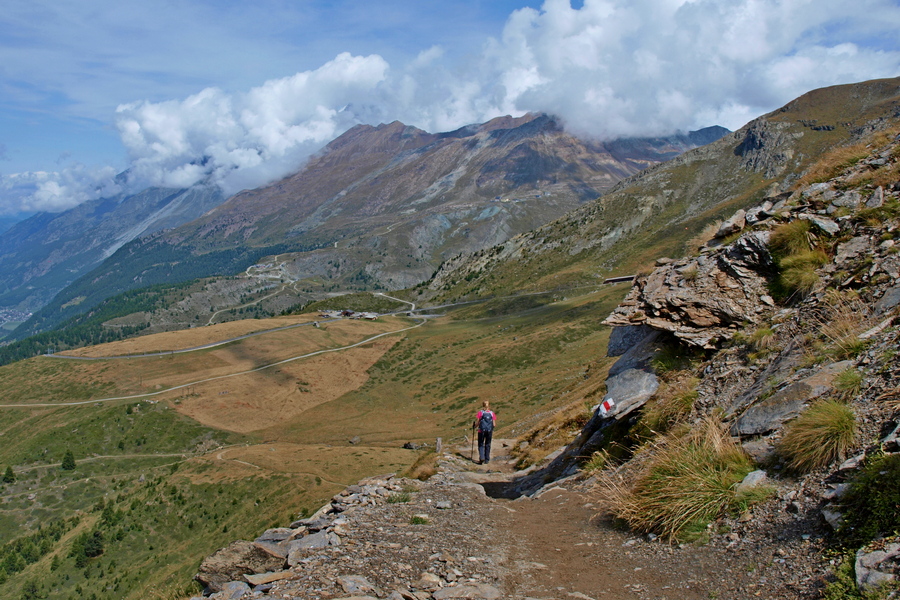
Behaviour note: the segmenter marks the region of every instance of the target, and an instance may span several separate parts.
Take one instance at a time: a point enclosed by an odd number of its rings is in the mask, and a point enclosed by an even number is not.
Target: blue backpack
[[[482,411],[479,423],[479,430],[483,432],[492,432],[494,427],[494,422],[493,413],[490,411]]]

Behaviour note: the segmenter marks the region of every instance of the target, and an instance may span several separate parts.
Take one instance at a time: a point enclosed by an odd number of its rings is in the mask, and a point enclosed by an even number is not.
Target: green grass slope
[[[0,474],[11,465],[16,480],[0,485],[0,597],[17,598],[32,592],[44,598],[181,598],[197,592],[190,579],[203,557],[236,539],[252,539],[268,526],[284,525],[301,513],[315,510],[344,486],[365,476],[406,470],[421,454],[400,448],[407,440],[431,445],[438,436],[448,443],[465,439],[476,404],[489,397],[501,418],[500,435],[517,435],[518,428],[565,406],[587,402],[602,391],[586,373],[602,369],[609,329],[600,323],[624,295],[627,286],[604,286],[567,298],[551,295],[501,299],[449,309],[448,315],[406,332],[368,370],[366,379],[357,389],[268,428],[243,435],[204,426],[178,412],[180,396],[83,404],[78,406],[0,408]],[[153,373],[156,381],[191,379],[190,369],[206,369],[214,353],[204,352],[169,357],[110,361],[64,361],[39,357],[0,367],[0,384],[6,392],[0,404],[81,401],[140,391],[135,372]],[[228,345],[231,356],[249,357],[261,337]],[[272,337],[265,350],[279,357],[293,342],[280,351]],[[67,451],[75,458],[75,469],[62,468]],[[310,334],[333,335],[331,326],[325,330],[309,328]],[[279,381],[284,376],[273,370],[267,377]],[[235,404],[248,400],[234,395]]]

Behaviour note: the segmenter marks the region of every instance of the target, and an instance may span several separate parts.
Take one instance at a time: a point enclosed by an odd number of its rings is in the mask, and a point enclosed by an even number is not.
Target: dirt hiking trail
[[[602,507],[592,479],[578,477],[548,485],[532,498],[523,497],[512,500],[485,496],[475,497],[475,511],[494,521],[493,533],[488,542],[495,557],[504,557],[499,566],[504,589],[509,598],[560,599],[569,598],[667,600],[685,599],[800,598],[814,597],[815,581],[798,581],[803,572],[792,572],[787,552],[777,550],[764,540],[754,541],[752,535],[744,537],[732,532],[715,535],[705,544],[677,544],[615,528],[609,520],[601,517]],[[515,440],[494,440],[492,461],[486,465],[478,465],[467,459],[471,448],[458,447],[441,462],[445,474],[455,480],[482,484],[489,492],[503,493],[504,484],[516,477],[514,458],[508,454]],[[797,535],[806,552],[812,551],[813,543]],[[473,532],[479,529],[480,517],[474,517]]]
[[[820,525],[799,512],[785,511],[782,499],[775,498],[739,519],[728,518],[713,523],[703,544],[677,544],[619,529],[603,517],[594,479],[575,476],[546,485],[532,497],[501,498],[511,480],[524,474],[515,471],[509,451],[513,440],[494,440],[492,462],[480,466],[470,459],[471,446],[449,447],[437,458],[438,472],[425,482],[387,475],[365,479],[343,490],[313,516],[263,533],[255,542],[236,542],[205,559],[197,576],[204,585],[223,590],[213,598],[255,598],[289,600],[451,600],[459,598],[490,600],[677,600],[810,599],[819,597],[828,566],[817,563],[823,544]],[[262,561],[248,571],[247,558],[254,556]],[[225,595],[225,586],[238,586],[237,595]]]

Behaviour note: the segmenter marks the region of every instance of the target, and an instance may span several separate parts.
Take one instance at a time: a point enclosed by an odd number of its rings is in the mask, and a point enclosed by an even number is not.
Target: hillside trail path
[[[770,598],[775,599],[804,598],[806,592],[785,584],[792,575],[775,549],[766,544],[744,546],[725,536],[716,536],[708,545],[674,544],[614,528],[610,522],[598,516],[601,508],[591,480],[574,478],[548,485],[532,498],[503,499],[480,496],[472,510],[472,532],[483,531],[498,566],[506,597],[513,599],[554,600],[576,599],[667,600]],[[492,461],[486,465],[477,465],[469,459],[471,447],[460,446],[444,455],[442,469],[455,480],[481,484],[498,491],[515,476],[515,459],[508,454],[514,440],[495,440]],[[491,523],[482,528],[484,519]]]

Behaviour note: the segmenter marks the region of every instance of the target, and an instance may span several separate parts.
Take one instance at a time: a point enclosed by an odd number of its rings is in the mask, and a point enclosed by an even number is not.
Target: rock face
[[[768,433],[778,428],[786,421],[796,416],[810,403],[834,390],[833,383],[837,375],[855,366],[853,361],[842,361],[824,366],[811,375],[788,385],[770,396],[756,402],[738,418],[731,429],[732,435],[743,437]]]
[[[649,275],[638,279],[627,297],[604,322],[614,326],[646,325],[656,330],[667,331],[686,344],[703,348],[714,348],[717,343],[732,337],[738,325],[756,322],[774,304],[767,292],[765,275],[772,269],[772,260],[767,249],[768,231],[747,233],[726,249],[705,254],[698,257],[673,262],[656,269]]]

